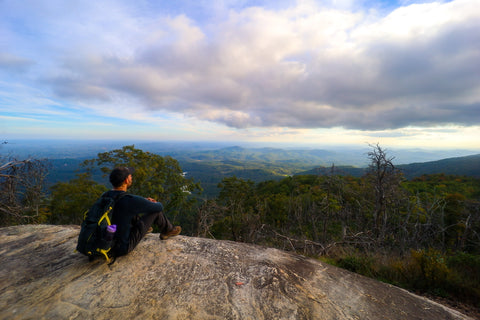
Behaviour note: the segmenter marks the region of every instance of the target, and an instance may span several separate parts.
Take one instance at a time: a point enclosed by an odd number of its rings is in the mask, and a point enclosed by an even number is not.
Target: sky
[[[0,140],[29,139],[73,139],[231,141],[317,145],[351,145],[379,143],[388,147],[455,148],[480,149],[480,0],[430,1],[402,0],[325,0],[273,1],[225,0],[168,1],[148,0],[124,1],[0,0]]]

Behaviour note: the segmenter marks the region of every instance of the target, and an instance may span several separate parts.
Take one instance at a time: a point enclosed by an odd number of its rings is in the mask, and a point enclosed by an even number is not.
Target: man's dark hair
[[[118,167],[114,169],[113,169],[109,177],[110,182],[115,188],[120,187],[127,177],[131,174],[133,174],[134,170],[133,168],[122,167]]]

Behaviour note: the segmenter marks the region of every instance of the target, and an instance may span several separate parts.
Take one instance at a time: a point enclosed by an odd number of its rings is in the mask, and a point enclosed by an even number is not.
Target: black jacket
[[[163,211],[163,205],[158,202],[154,203],[140,196],[128,194],[118,200],[114,207],[112,218],[112,224],[117,225],[117,230],[115,236],[115,243],[113,249],[114,256],[120,256],[128,253],[130,231],[136,216],[150,213]],[[110,190],[105,194],[114,197],[124,192],[123,191]]]

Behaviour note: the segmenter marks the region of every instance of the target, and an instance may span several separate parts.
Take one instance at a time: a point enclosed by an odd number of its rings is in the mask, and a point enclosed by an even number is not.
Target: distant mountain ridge
[[[186,161],[190,160],[213,161],[219,161],[226,162],[228,161],[241,162],[285,163],[294,162],[298,163],[301,159],[302,165],[327,165],[331,163],[340,161],[345,164],[346,159],[342,161],[337,153],[330,151],[319,149],[306,150],[298,149],[284,149],[267,147],[263,148],[246,148],[238,146],[234,146],[225,148],[210,150],[206,150],[191,152],[177,152],[174,157]],[[351,161],[358,163],[358,159],[351,158]]]
[[[426,174],[440,174],[466,176],[480,178],[480,154],[467,156],[450,158],[434,161],[397,165],[395,166],[402,171],[407,179],[411,179]],[[361,168],[350,166],[331,167],[318,167],[298,174],[330,174],[332,171],[337,174],[351,175],[357,177],[361,176],[366,173],[366,168]]]
[[[192,178],[201,184],[204,190],[203,196],[210,198],[218,195],[218,184],[223,178],[235,176],[242,179],[257,182],[282,179],[287,176],[311,174],[316,175],[323,175],[332,173],[359,177],[365,174],[367,167],[337,165],[334,158],[339,155],[334,152],[323,150],[287,150],[271,148],[250,149],[239,147],[229,147],[215,150],[206,150],[187,152],[160,153],[164,156],[168,155],[178,160],[187,177]],[[398,169],[402,170],[407,180],[426,174],[443,173],[449,175],[462,175],[480,178],[480,154],[450,158],[434,161],[397,165]],[[49,186],[56,182],[67,181],[74,178],[82,159],[51,159],[52,166],[49,178]],[[94,176],[95,181],[109,186],[108,179],[98,172]]]
[[[106,141],[97,140],[93,141],[73,140],[14,140],[0,146],[0,156],[13,156],[21,158],[32,157],[39,159],[60,159],[93,158],[99,153],[121,148],[122,146],[133,145],[139,149],[164,156],[169,155],[179,160],[199,156],[204,156],[211,159],[212,155],[218,160],[226,158],[237,160],[245,159],[248,155],[249,159],[283,162],[289,163],[293,159],[310,160],[313,164],[310,168],[315,166],[346,165],[361,167],[367,166],[367,154],[371,149],[368,145],[346,146],[326,146],[322,147],[297,145],[287,146],[259,144],[245,142],[171,141]],[[480,153],[480,149],[447,149],[443,150],[415,148],[405,149],[387,148],[385,150],[389,156],[395,157],[395,164],[406,164],[433,161],[446,158],[459,157]]]
[[[179,161],[181,167],[187,176],[200,183],[204,189],[204,195],[208,197],[217,195],[218,191],[217,185],[223,178],[235,176],[245,180],[249,179],[255,182],[270,180],[278,180],[288,176],[303,174],[330,174],[333,167],[336,174],[362,176],[368,165],[368,157],[369,147],[332,147],[328,149],[301,147],[267,147],[249,146],[239,143],[190,143],[169,141],[142,143],[87,141],[68,142],[54,141],[35,142],[17,141],[0,146],[0,155],[6,156],[11,155],[23,157],[48,158],[51,163],[47,184],[50,186],[57,182],[65,182],[75,178],[76,173],[86,171],[79,166],[83,160],[95,158],[98,153],[121,148],[125,145],[132,145],[141,150],[165,156],[170,156]],[[403,171],[408,179],[424,174],[441,173],[480,177],[480,163],[478,150],[432,150],[418,149],[392,150],[386,149],[387,156],[394,157],[394,164]],[[108,179],[97,170],[94,174],[94,180],[109,187]]]
[[[415,163],[396,166],[402,170],[407,178],[411,178],[423,175],[424,174],[431,174],[442,173],[452,175],[470,176],[473,177],[480,178],[480,153],[475,155],[450,158],[440,160],[421,163]]]

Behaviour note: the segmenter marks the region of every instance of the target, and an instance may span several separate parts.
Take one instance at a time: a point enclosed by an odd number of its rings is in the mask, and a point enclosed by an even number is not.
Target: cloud
[[[31,60],[20,57],[10,54],[4,52],[0,52],[0,71],[15,72],[15,73],[20,72],[20,73],[26,71],[33,63]]]
[[[454,123],[467,126],[478,124],[480,100],[480,46],[480,14],[476,0],[456,0],[444,3],[407,4],[383,16],[376,10],[346,11],[354,5],[349,1],[342,1],[341,10],[330,7],[319,7],[312,2],[300,1],[295,6],[271,8],[257,6],[224,8],[217,6],[215,16],[195,15],[188,12],[165,14],[160,10],[146,13],[147,7],[143,1],[137,6],[106,1],[92,6],[78,4],[75,9],[80,19],[71,14],[54,19],[59,14],[53,6],[41,15],[34,13],[30,28],[38,27],[42,36],[49,40],[41,45],[53,51],[48,57],[39,56],[36,62],[50,71],[36,75],[38,84],[51,90],[58,98],[94,107],[95,102],[114,103],[120,100],[133,101],[129,112],[146,113],[171,112],[236,128],[262,127],[323,128],[343,127],[348,129],[381,130],[419,125],[430,126]],[[30,57],[24,60],[4,59],[3,65],[14,67],[26,66],[32,61]],[[62,30],[68,30],[67,35],[60,35]]]

